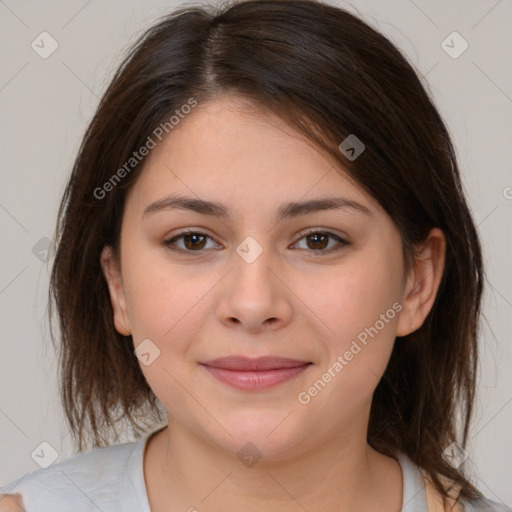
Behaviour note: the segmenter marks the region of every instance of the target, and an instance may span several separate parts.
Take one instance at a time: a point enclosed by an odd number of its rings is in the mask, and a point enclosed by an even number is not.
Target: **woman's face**
[[[401,304],[405,285],[400,232],[376,201],[279,119],[260,110],[251,111],[241,98],[226,96],[194,109],[152,151],[140,177],[127,196],[121,232],[121,281],[105,251],[102,262],[109,282],[117,329],[124,334],[132,334],[145,378],[170,415],[195,435],[235,453],[250,441],[252,448],[268,458],[285,458],[336,437],[340,442],[365,438],[372,395],[386,367],[396,337],[412,324]],[[268,356],[297,360],[301,369],[256,373],[211,370],[203,363],[232,355],[253,358]],[[179,196],[191,202],[175,208],[166,202]],[[321,203],[304,204],[327,199],[338,201],[337,209]],[[200,201],[221,205],[222,211],[203,205]],[[220,379],[231,375],[232,383]],[[189,230],[198,235],[180,235]]]

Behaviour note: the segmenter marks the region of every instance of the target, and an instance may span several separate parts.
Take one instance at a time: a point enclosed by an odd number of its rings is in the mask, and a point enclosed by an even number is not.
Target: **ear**
[[[446,241],[444,234],[439,228],[433,228],[425,241],[421,244],[418,254],[406,280],[402,297],[402,309],[398,320],[396,336],[405,336],[418,329],[423,323],[434,303],[444,270],[445,259]]]
[[[127,336],[131,334],[131,328],[127,312],[125,295],[120,268],[112,247],[108,245],[103,248],[100,258],[101,265],[109,290],[114,317],[114,323],[117,330],[120,334]]]

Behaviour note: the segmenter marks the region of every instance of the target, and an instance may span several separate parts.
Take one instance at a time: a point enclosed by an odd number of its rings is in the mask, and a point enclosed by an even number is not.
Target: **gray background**
[[[134,38],[157,18],[183,2],[130,0],[48,1],[0,1],[1,66],[0,83],[2,183],[0,194],[1,250],[0,298],[1,318],[0,401],[0,485],[39,467],[31,455],[44,441],[52,445],[61,461],[74,453],[60,408],[56,377],[56,360],[49,339],[45,313],[50,259],[45,263],[45,237],[52,239],[58,203],[84,130],[121,56]],[[489,498],[512,505],[512,489],[510,485],[512,451],[511,320],[512,315],[511,242],[512,179],[511,172],[511,38],[512,4],[510,0],[455,1],[397,0],[367,0],[363,2],[334,2],[358,13],[402,48],[428,85],[454,139],[469,201],[482,239],[487,273],[481,341],[481,364],[476,413],[471,434],[468,465],[474,481]],[[56,51],[44,60],[30,45],[45,30],[59,43]],[[470,46],[457,58],[453,58],[441,47],[444,40],[456,30]],[[463,42],[447,39],[454,53],[459,51]]]

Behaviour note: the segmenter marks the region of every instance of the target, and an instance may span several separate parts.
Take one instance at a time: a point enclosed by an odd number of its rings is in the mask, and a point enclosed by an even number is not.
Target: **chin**
[[[296,454],[297,446],[304,440],[305,432],[304,425],[296,424],[296,419],[286,418],[287,414],[279,413],[270,413],[266,416],[260,412],[251,420],[247,418],[243,420],[239,419],[235,422],[223,422],[219,420],[231,436],[224,431],[222,437],[214,442],[232,453],[243,462],[244,457],[250,458],[252,456],[254,460],[273,462],[288,460]]]

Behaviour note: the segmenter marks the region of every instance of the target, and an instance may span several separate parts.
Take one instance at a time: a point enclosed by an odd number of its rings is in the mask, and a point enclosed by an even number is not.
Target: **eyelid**
[[[317,233],[330,235],[341,240],[347,244],[349,243],[345,236],[334,232],[329,228],[316,227],[314,228],[308,228],[298,233],[298,240],[308,235]]]

